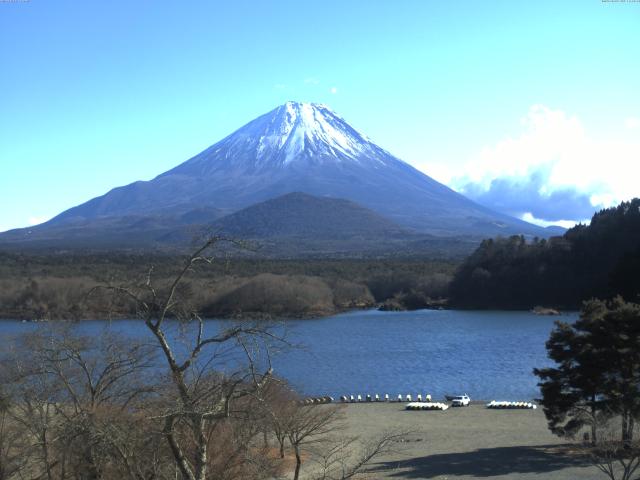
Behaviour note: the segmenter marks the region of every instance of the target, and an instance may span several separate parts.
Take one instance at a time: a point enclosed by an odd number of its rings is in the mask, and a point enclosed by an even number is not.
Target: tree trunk
[[[194,424],[197,444],[196,449],[196,480],[206,480],[207,460],[207,438],[205,432],[205,419],[199,415],[193,420]]]
[[[86,480],[99,480],[102,478],[99,470],[97,466],[95,461],[94,450],[94,446],[89,446],[85,452],[84,459],[85,464],[84,467],[84,472],[83,478]]]
[[[595,395],[593,395],[591,405],[591,414],[592,418],[591,425],[591,446],[595,446],[597,442],[597,417],[596,400]]]
[[[622,426],[622,442],[625,447],[630,444],[630,434],[629,430],[630,424],[630,415],[626,407],[622,412],[621,416]]]
[[[296,460],[296,465],[294,475],[294,479],[292,480],[298,480],[302,461],[298,445],[294,445],[294,448]]]
[[[62,479],[66,478],[66,466],[67,454],[65,450],[63,449],[61,462],[60,473],[60,478]]]
[[[196,480],[187,460],[179,444],[174,435],[173,428],[173,421],[170,416],[165,419],[165,424],[163,432],[166,438],[172,452],[178,468],[184,480]]]
[[[279,440],[279,446],[280,458],[283,459],[285,458],[285,454],[284,447],[285,442],[283,438],[282,440]]]
[[[49,449],[47,431],[48,431],[46,426],[44,426],[41,432],[42,452],[46,475],[47,480],[52,480],[53,478],[49,457],[50,457],[49,453]]]

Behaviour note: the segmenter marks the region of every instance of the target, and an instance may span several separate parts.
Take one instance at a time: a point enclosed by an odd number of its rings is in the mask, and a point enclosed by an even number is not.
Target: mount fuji
[[[120,187],[64,212],[42,225],[8,232],[0,237],[0,241],[41,240],[54,237],[62,241],[66,237],[81,238],[93,230],[124,233],[134,226],[146,232],[145,240],[157,239],[152,232],[193,224],[210,224],[220,218],[259,203],[295,192],[328,199],[344,199],[370,210],[408,232],[441,236],[488,236],[517,234],[549,236],[545,229],[483,207],[424,174],[377,145],[324,104],[288,102],[250,122],[233,133],[185,162],[149,181],[140,181]]]

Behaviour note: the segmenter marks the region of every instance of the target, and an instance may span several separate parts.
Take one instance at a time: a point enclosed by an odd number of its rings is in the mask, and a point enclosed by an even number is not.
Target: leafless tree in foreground
[[[224,239],[212,237],[190,256],[171,283],[164,288],[159,288],[154,284],[151,270],[144,285],[130,287],[116,286],[103,287],[134,302],[139,316],[155,339],[168,370],[171,392],[163,409],[156,417],[162,424],[162,434],[166,440],[179,471],[185,480],[205,480],[212,455],[209,448],[219,431],[227,425],[230,418],[246,416],[248,399],[260,397],[272,374],[268,354],[269,342],[275,338],[264,325],[238,323],[212,333],[207,332],[202,318],[190,308],[181,293],[182,284],[186,276],[196,265],[214,261],[206,252]],[[168,326],[169,318],[179,320],[182,332],[178,340]],[[241,362],[237,357],[237,351],[245,356]],[[264,366],[263,371],[258,371],[259,364]]]
[[[283,381],[274,378],[274,381],[270,382],[265,389],[262,396],[260,406],[263,416],[263,427],[265,439],[265,447],[268,446],[268,438],[270,435],[274,436],[278,446],[278,454],[280,459],[284,459],[286,444],[293,419],[297,411],[301,408],[299,396]]]
[[[392,453],[397,451],[397,443],[402,441],[412,432],[404,431],[387,431],[366,442],[362,442],[358,437],[352,437],[336,438],[326,444],[324,449],[317,451],[312,459],[317,466],[318,472],[312,476],[312,480],[344,480],[356,477],[362,474],[366,474],[366,470],[372,461],[383,455]]]
[[[345,405],[304,404],[298,401],[294,404],[290,402],[286,408],[280,410],[281,418],[277,425],[286,434],[295,456],[294,480],[301,478],[301,467],[306,459],[312,464],[305,477],[314,480],[344,480],[356,477],[364,473],[373,460],[396,449],[397,443],[412,432],[406,431],[393,431],[385,432],[364,442],[357,437],[347,437],[343,435],[345,428]]]
[[[20,429],[12,420],[12,416],[10,412],[11,405],[4,395],[0,390],[0,480],[6,480],[11,478],[20,473],[26,467],[26,451],[29,445],[26,437]]]
[[[135,414],[154,392],[154,386],[143,378],[153,359],[153,352],[148,346],[107,333],[92,337],[82,336],[65,329],[53,329],[24,334],[2,360],[2,380],[8,390],[12,424],[22,431],[26,445],[21,452],[32,478],[63,479],[70,476],[86,479],[95,479],[119,476],[136,480],[148,477],[149,468],[156,465],[147,455],[149,449],[144,447],[155,440],[151,435],[143,441],[138,436],[144,429],[139,415]]]
[[[0,365],[0,398],[7,400],[0,410],[0,480],[167,480],[172,479],[191,480],[258,480],[282,478],[284,471],[299,479],[303,462],[311,464],[304,476],[314,479],[348,479],[360,474],[374,457],[388,451],[395,435],[385,435],[369,444],[339,437],[342,421],[342,408],[328,405],[304,405],[296,393],[271,375],[270,348],[281,341],[265,323],[205,324],[190,304],[183,280],[196,265],[213,261],[204,253],[220,239],[213,238],[192,255],[170,283],[157,285],[150,270],[144,281],[136,285],[99,287],[114,294],[113,306],[135,306],[151,337],[142,342],[105,332],[101,335],[82,336],[72,327],[31,332],[16,341],[15,348],[4,348]],[[295,459],[295,472],[285,454],[292,449]],[[276,437],[279,449],[273,452],[268,443]]]
[[[303,450],[311,448],[321,443],[327,442],[329,435],[342,427],[341,423],[344,417],[343,406],[302,405],[293,412],[289,419],[286,427],[287,435],[294,452],[296,461],[295,465],[294,480],[298,480],[303,460]]]
[[[629,442],[624,442],[621,440],[620,427],[613,427],[614,418],[601,422],[597,425],[598,431],[597,441],[594,443],[585,443],[583,447],[594,465],[605,475],[611,480],[630,480],[637,478],[636,473],[640,467],[640,440],[633,440]]]

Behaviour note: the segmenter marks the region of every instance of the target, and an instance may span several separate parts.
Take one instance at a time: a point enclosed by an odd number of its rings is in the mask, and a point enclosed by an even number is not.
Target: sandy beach
[[[551,434],[547,428],[545,417],[541,410],[488,410],[481,404],[474,404],[468,407],[451,408],[446,411],[405,411],[403,403],[364,404],[350,404],[346,405],[347,434],[367,438],[391,429],[413,430],[407,441],[399,444],[398,452],[382,458],[372,465],[369,478],[392,479],[468,479],[477,478],[523,480],[555,479],[564,480],[582,479],[586,480],[606,478],[585,459],[575,455],[569,455],[567,442]]]

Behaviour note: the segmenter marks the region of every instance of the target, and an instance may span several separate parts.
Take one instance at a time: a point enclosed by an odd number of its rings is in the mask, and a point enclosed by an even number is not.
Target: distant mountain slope
[[[389,220],[374,212],[348,200],[328,198],[321,198],[298,192],[294,192],[251,206],[222,218],[213,223],[213,228],[234,236],[252,238],[265,238],[291,236],[321,239],[337,239],[358,236],[380,237],[405,234],[409,233]]]
[[[20,230],[9,232],[0,238],[0,250],[22,250],[26,248],[41,250],[74,250],[97,251],[112,250],[116,244],[117,249],[139,251],[151,248],[164,251],[189,250],[207,236],[217,234],[230,238],[249,241],[251,248],[247,250],[231,248],[229,254],[243,256],[280,257],[296,258],[305,257],[387,257],[400,256],[457,257],[469,253],[477,244],[477,240],[466,238],[444,238],[409,231],[380,215],[353,202],[344,199],[322,198],[296,192],[256,204],[221,218],[216,210],[202,209],[191,211],[179,216],[143,216],[105,217],[94,220],[76,221],[36,231]]]
[[[549,234],[542,228],[490,210],[475,203],[422,173],[378,146],[324,105],[292,102],[287,103],[259,117],[189,160],[149,181],[140,181],[118,188],[62,213],[47,223],[29,229],[33,234],[49,229],[82,224],[91,229],[91,222],[112,218],[149,216],[175,218],[196,209],[214,208],[227,213],[292,192],[301,192],[321,197],[341,198],[355,202],[384,216],[402,226],[441,236],[460,235],[486,236],[513,233],[544,236]]]
[[[379,214],[348,200],[317,197],[298,192],[294,192],[256,204],[219,219],[208,225],[181,227],[171,231],[155,240],[165,245],[186,245],[196,237],[202,237],[208,234],[218,234],[224,237],[249,241],[249,245],[256,252],[236,250],[234,254],[274,257],[386,257],[401,256],[458,257],[468,254],[477,244],[477,240],[469,238],[448,238],[438,237],[405,229]]]
[[[210,224],[225,214],[221,210],[203,207],[180,214],[162,214],[113,216],[90,219],[77,218],[72,221],[13,230],[0,234],[0,249],[13,250],[24,248],[53,249],[86,249],[90,250],[119,249],[140,249],[175,247],[173,243],[165,241],[163,237],[178,229],[182,231],[185,238],[189,232],[201,232],[204,224]]]

